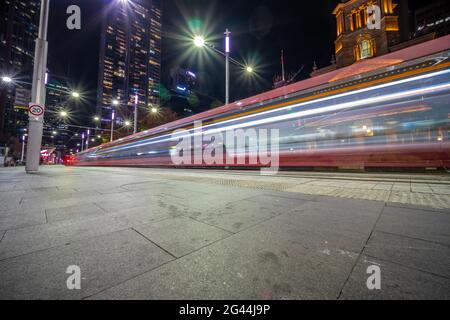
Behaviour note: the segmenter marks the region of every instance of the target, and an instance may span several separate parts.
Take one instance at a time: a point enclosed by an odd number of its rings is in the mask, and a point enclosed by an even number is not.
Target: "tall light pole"
[[[114,126],[115,116],[115,112],[113,109],[111,117],[111,135],[110,142],[113,142],[114,138]]]
[[[25,133],[22,137],[22,143],[21,158],[21,165],[23,164],[24,160],[25,144],[25,140],[26,138]]]
[[[230,57],[231,47],[231,33],[227,28],[224,34],[225,36],[225,52],[220,51],[214,46],[205,41],[203,37],[199,35],[194,37],[193,42],[195,46],[201,48],[205,46],[209,47],[211,49],[215,52],[225,57],[226,70],[225,75],[225,103],[228,104],[230,95],[229,96],[230,86],[230,62],[241,68],[249,74],[253,74],[255,70],[252,66],[241,63]]]
[[[139,98],[138,94],[135,95],[134,106],[134,134],[136,134],[138,130],[138,108]]]
[[[88,128],[87,132],[86,145],[86,150],[90,149],[89,148],[90,131]]]
[[[84,140],[85,136],[83,132],[82,134],[81,141],[81,149],[82,153],[84,150]]]
[[[43,108],[45,105],[46,91],[45,84],[47,61],[48,43],[47,38],[49,7],[50,0],[41,0],[40,15],[39,32],[38,39],[36,39],[33,76],[32,93],[32,102],[41,105]],[[38,172],[39,168],[41,146],[42,142],[43,128],[43,119],[44,113],[39,117],[29,116],[29,123],[27,153],[26,172],[29,173]]]
[[[225,53],[226,63],[225,61],[226,67],[226,77],[225,100],[225,104],[229,104],[229,88],[230,72],[229,68],[230,52],[230,37],[231,33],[227,28],[224,34],[225,34]]]

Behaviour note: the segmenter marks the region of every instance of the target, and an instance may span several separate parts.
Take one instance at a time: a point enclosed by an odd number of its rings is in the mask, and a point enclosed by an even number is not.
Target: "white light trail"
[[[136,145],[124,146],[99,152],[99,154],[107,153],[135,148],[163,142],[172,141],[190,136],[194,137],[195,135],[202,134],[206,135],[229,130],[233,130],[252,126],[265,124],[328,112],[358,107],[365,104],[369,104],[413,96],[419,94],[424,94],[438,90],[450,89],[450,83],[446,83],[442,85],[418,89],[376,97],[333,105],[331,106],[297,112],[279,116],[257,120],[231,126],[213,129],[208,131],[204,131],[200,133],[192,133],[181,135],[168,134],[158,137],[148,139]],[[289,105],[282,108],[271,110],[234,119],[228,120],[218,123],[203,126],[202,129],[206,129],[212,126],[216,126],[270,114],[272,113],[334,99],[394,86],[450,73],[450,69],[437,72],[375,86],[328,97],[322,98],[300,103]]]

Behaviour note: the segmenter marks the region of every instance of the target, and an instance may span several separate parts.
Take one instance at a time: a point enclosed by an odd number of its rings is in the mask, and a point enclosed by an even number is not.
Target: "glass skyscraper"
[[[0,140],[4,140],[11,136],[20,136],[28,123],[28,110],[27,106],[21,105],[15,105],[16,89],[21,91],[20,87],[31,89],[30,85],[25,84],[31,82],[32,78],[35,43],[38,31],[39,13],[40,1],[26,0],[28,1],[10,0],[0,1],[0,65],[1,75],[12,77],[20,81],[18,84],[10,84],[0,83]]]
[[[120,101],[120,106],[114,106],[119,120],[131,116],[137,96],[140,108],[159,104],[159,87],[161,75],[161,36],[162,15],[161,0],[134,0],[129,2],[117,3],[106,10],[103,21],[100,50],[100,60],[97,102],[97,113],[102,116],[103,123],[110,122],[112,109],[114,100]]]

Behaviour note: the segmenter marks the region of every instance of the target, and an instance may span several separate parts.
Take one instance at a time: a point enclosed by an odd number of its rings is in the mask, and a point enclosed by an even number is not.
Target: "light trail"
[[[348,102],[320,108],[296,112],[295,113],[257,120],[235,125],[213,129],[206,131],[185,134],[187,130],[182,129],[177,132],[156,137],[145,140],[136,144],[114,147],[110,149],[94,153],[93,157],[117,151],[121,151],[164,142],[173,141],[187,137],[193,137],[199,135],[203,135],[212,134],[229,130],[233,130],[253,126],[271,123],[323,113],[358,107],[366,104],[370,104],[408,97],[420,94],[424,94],[438,90],[450,89],[450,83],[446,83],[441,85],[418,89],[360,100],[353,102]],[[206,129],[211,127],[248,119],[282,111],[322,102],[343,97],[346,97],[375,90],[381,89],[412,82],[450,73],[450,69],[393,82],[336,95],[290,105],[279,109],[270,110],[263,112],[204,126],[201,129]],[[194,130],[190,128],[189,132]]]

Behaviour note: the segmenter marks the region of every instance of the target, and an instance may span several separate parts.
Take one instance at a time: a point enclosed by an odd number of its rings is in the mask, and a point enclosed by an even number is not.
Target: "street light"
[[[61,110],[60,115],[62,118],[66,118],[68,116],[68,112],[64,111],[62,111]]]
[[[230,75],[229,70],[230,50],[230,34],[231,34],[227,28],[224,34],[225,34],[225,41],[226,65],[226,89],[225,91],[226,95],[225,100],[225,104],[229,104],[229,83]]]
[[[119,105],[119,101],[117,100],[113,100],[112,103],[114,106],[118,106]]]
[[[111,117],[111,135],[110,142],[113,142],[114,128],[115,115],[115,111],[113,109]]]
[[[156,114],[158,113],[158,109],[156,107],[152,107],[151,109],[151,113]]]
[[[96,116],[94,118],[95,123],[96,122],[100,121],[100,117]]]
[[[12,78],[7,76],[3,76],[2,79],[2,81],[8,83],[10,83],[14,80]]]
[[[205,39],[201,36],[196,36],[193,41],[195,45],[195,46],[199,47],[203,47],[205,44]]]
[[[124,123],[126,127],[130,127],[131,126],[131,122],[129,121],[125,121],[125,123]]]
[[[193,42],[196,47],[202,47],[207,46],[217,53],[225,57],[225,104],[229,104],[230,75],[230,71],[229,66],[230,62],[231,62],[244,69],[249,73],[253,73],[253,67],[243,65],[243,64],[235,60],[230,57],[231,47],[231,33],[227,28],[224,34],[225,36],[225,53],[219,50],[205,41],[205,39],[201,36],[194,36]]]
[[[21,158],[21,164],[23,165],[24,160],[25,144],[26,135],[24,135],[26,134],[22,135],[22,143]]]
[[[136,134],[138,130],[138,111],[139,97],[137,93],[136,93],[134,101],[134,134]]]
[[[77,98],[81,97],[80,96],[80,93],[75,91],[71,93],[72,97]]]

